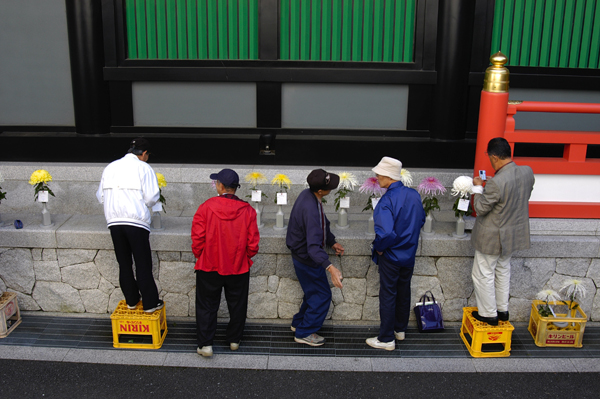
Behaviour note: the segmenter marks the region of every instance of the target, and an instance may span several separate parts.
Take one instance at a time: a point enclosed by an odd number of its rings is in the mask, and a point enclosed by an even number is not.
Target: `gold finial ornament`
[[[504,93],[508,92],[509,86],[509,70],[504,66],[508,60],[506,56],[500,52],[498,52],[490,57],[491,66],[486,69],[484,81],[483,91],[498,93]]]

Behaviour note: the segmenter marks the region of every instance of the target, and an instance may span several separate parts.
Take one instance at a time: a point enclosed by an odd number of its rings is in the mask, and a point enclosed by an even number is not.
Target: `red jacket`
[[[247,273],[253,263],[251,258],[258,253],[260,239],[256,217],[256,211],[246,202],[239,200],[235,195],[227,195],[210,198],[200,205],[193,219],[191,232],[192,242],[192,251],[197,259],[195,269],[210,272],[216,271],[221,275],[235,275]]]

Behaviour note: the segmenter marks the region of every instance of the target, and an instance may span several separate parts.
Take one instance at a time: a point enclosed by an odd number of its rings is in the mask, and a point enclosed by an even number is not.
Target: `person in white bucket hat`
[[[402,162],[396,159],[390,157],[384,156],[376,167],[372,168],[372,171],[379,175],[383,176],[388,177],[395,181],[400,181],[401,178]]]
[[[419,193],[415,190],[406,186],[400,181],[402,164],[399,160],[389,157],[383,157],[379,164],[372,169],[376,174],[380,187],[388,189],[375,207],[373,216],[376,236],[372,244],[373,249],[372,256],[373,261],[379,265],[380,281],[379,301],[380,305],[380,331],[378,336],[366,340],[367,344],[375,348],[389,350],[395,350],[395,339],[400,340],[404,339],[409,320],[411,293],[410,287],[414,266],[420,231],[425,221],[425,213],[423,209]]]

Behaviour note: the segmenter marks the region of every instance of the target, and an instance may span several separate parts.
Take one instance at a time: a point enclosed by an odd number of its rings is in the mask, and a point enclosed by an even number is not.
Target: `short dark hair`
[[[501,159],[511,158],[512,151],[510,146],[506,139],[501,137],[497,137],[490,140],[487,147],[487,152],[489,156],[496,156]]]
[[[225,190],[230,191],[236,192],[238,187],[239,186],[235,185],[233,187],[225,185],[224,184],[220,182],[220,183],[224,185],[223,186]]]
[[[143,155],[144,151],[144,150],[139,149],[135,148],[130,148],[128,151],[128,153],[131,153],[137,156],[142,155]]]

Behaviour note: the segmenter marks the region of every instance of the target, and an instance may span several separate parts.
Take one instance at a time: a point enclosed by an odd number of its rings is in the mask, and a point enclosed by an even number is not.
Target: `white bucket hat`
[[[372,171],[379,175],[389,177],[394,180],[399,181],[401,178],[402,163],[398,160],[390,157],[384,156],[376,167],[373,168]]]

